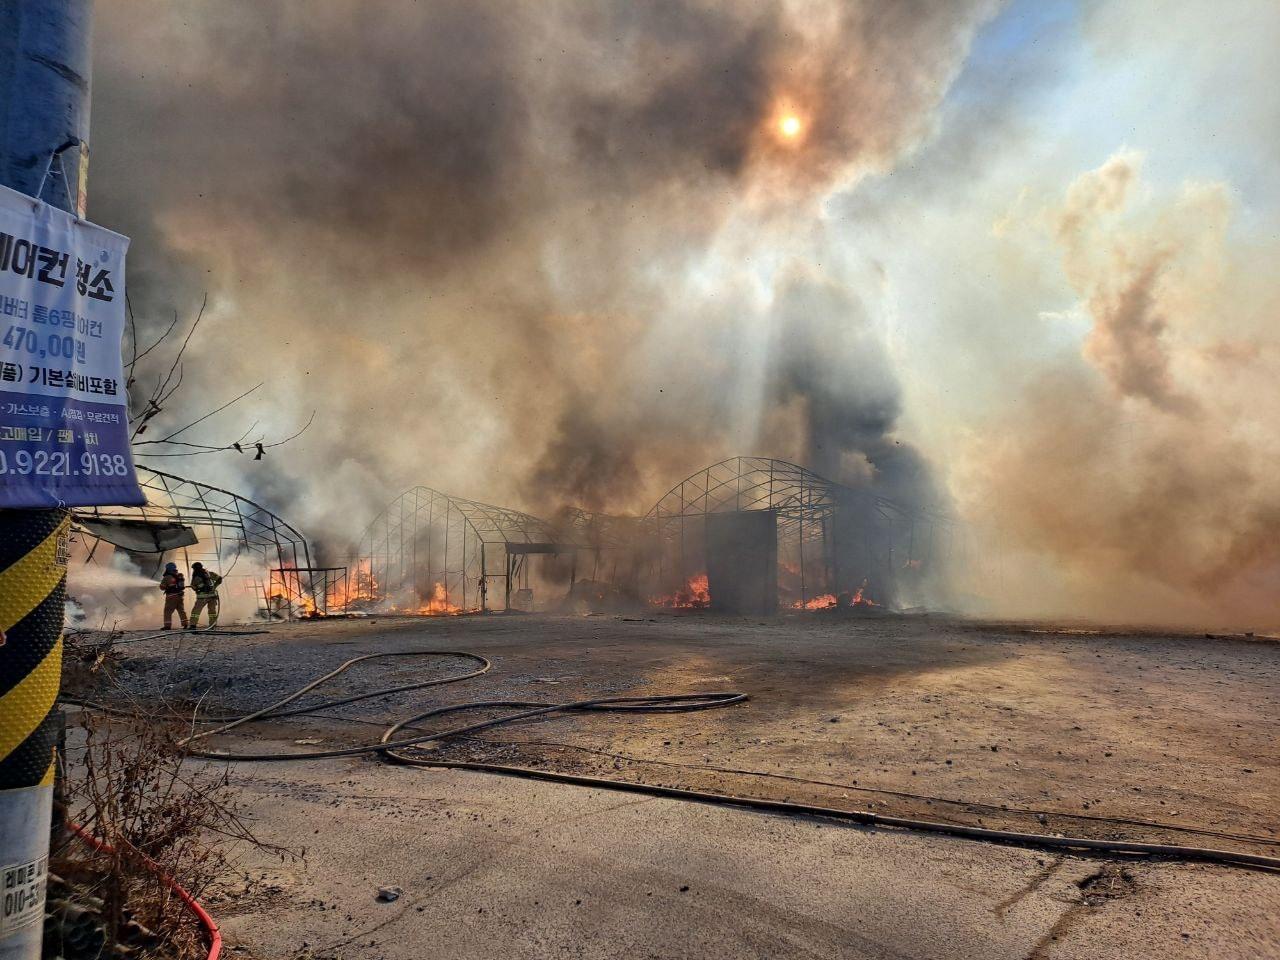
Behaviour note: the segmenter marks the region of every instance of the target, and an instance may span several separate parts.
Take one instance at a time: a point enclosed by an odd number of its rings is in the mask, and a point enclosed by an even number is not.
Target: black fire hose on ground
[[[593,699],[557,704],[502,700],[473,702],[430,710],[389,725],[378,742],[340,749],[294,753],[239,754],[190,748],[192,742],[241,727],[253,721],[303,715],[380,696],[473,678],[489,671],[491,662],[476,654],[446,651],[400,651],[355,657],[273,704],[181,740],[191,756],[211,760],[252,762],[334,758],[379,753],[395,763],[419,767],[461,769],[788,815],[945,835],[972,840],[1098,856],[1124,855],[1187,862],[1203,862],[1235,867],[1280,872],[1280,858],[1220,849],[1167,844],[1107,840],[999,830],[791,802],[730,795],[499,764],[431,759],[403,753],[406,749],[444,741],[516,721],[568,712],[687,712],[717,708],[747,701],[747,694],[729,692]],[[467,673],[381,689],[291,710],[282,709],[357,664],[382,658],[419,656],[464,658],[479,665]],[[422,721],[466,710],[508,708],[519,711],[505,716],[442,731],[397,739],[399,732]]]

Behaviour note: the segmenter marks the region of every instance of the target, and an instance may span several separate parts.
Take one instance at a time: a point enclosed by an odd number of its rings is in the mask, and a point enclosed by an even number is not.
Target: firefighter
[[[166,566],[158,588],[164,593],[164,630],[172,629],[173,614],[177,612],[182,629],[188,629],[189,624],[185,607],[184,597],[186,586],[184,577],[178,570],[176,563],[170,562]]]
[[[218,588],[223,579],[219,574],[205,570],[201,562],[194,562],[191,570],[192,588],[195,592],[196,600],[192,610],[191,625],[197,628],[201,611],[207,608],[209,629],[217,624],[220,603],[218,593]]]

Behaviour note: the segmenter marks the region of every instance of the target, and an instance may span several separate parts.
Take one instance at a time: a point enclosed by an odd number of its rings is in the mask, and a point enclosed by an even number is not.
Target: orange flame
[[[852,599],[850,605],[854,607],[864,606],[866,607],[879,606],[876,602],[865,596],[865,590],[869,582],[865,578],[863,583],[859,586]]]
[[[457,615],[464,612],[462,608],[449,601],[446,588],[442,583],[436,582],[433,586],[430,598],[414,612],[423,615],[437,616],[442,615]]]
[[[832,608],[836,606],[838,601],[835,595],[829,593],[813,597],[805,601],[797,600],[792,603],[793,609],[803,609],[812,610]]]
[[[708,576],[705,572],[691,576],[688,580],[684,589],[677,590],[672,595],[650,597],[649,602],[653,605],[671,608],[694,609],[706,609],[709,605],[710,601]]]
[[[377,579],[372,571],[372,558],[362,558],[357,560],[355,568],[351,569],[345,582],[335,582],[329,586],[327,597],[327,608],[332,611],[346,611],[350,605],[363,602],[372,603],[379,599]]]
[[[796,600],[791,603],[792,609],[816,610],[836,608],[839,604],[839,598],[832,594],[828,593],[811,598],[806,601]],[[875,601],[871,600],[865,593],[869,582],[865,579],[849,599],[849,606],[856,608],[874,607],[880,605]]]
[[[296,616],[316,617],[317,606],[311,592],[303,583],[295,564],[286,561],[279,570],[280,588],[276,595],[281,597],[285,603],[289,604],[297,611]]]

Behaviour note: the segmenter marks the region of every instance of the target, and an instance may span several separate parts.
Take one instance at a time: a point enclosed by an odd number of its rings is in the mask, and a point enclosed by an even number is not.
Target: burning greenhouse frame
[[[643,518],[656,545],[646,572],[645,593],[658,605],[676,607],[709,607],[740,612],[772,613],[777,601],[791,608],[868,607],[898,603],[916,584],[935,576],[951,549],[954,522],[940,513],[908,509],[883,496],[838,484],[794,463],[770,458],[734,457],[712,465],[679,482]],[[720,567],[719,588],[714,569]]]
[[[521,511],[451,496],[425,486],[414,486],[389,503],[366,528],[352,563],[350,587],[341,608],[432,614],[533,609],[531,580],[565,585],[568,608],[645,604],[770,614],[779,606],[800,609],[890,606],[922,592],[913,588],[934,576],[951,549],[953,522],[942,514],[910,510],[876,493],[840,485],[791,462],[767,458],[734,457],[709,466],[677,484],[643,517],[616,516],[567,507],[550,522]]]
[[[352,601],[387,606],[401,612],[439,614],[504,609],[531,609],[531,572],[537,557],[575,556],[581,545],[542,519],[516,510],[452,496],[424,486],[415,486],[392,501],[365,529],[356,554]],[[490,582],[501,588],[501,607],[490,599]]]
[[[316,591],[307,575],[295,571],[311,569],[311,550],[303,533],[278,515],[246,497],[212,485],[138,465],[137,479],[148,500],[145,506],[76,508],[73,512],[73,530],[86,541],[85,563],[94,561],[103,542],[128,555],[142,573],[158,575],[166,562],[175,561],[185,568],[198,561],[222,574],[229,589],[237,589],[260,598],[266,616],[288,616],[303,608]],[[290,572],[272,588],[268,581],[268,571],[273,568]]]

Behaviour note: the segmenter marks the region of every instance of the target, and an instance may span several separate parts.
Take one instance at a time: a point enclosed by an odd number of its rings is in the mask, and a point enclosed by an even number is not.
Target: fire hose
[[[130,637],[108,640],[104,646],[113,647],[158,639],[179,637],[183,635],[211,633],[218,636],[246,636],[264,634],[271,632],[266,630],[232,630],[220,629],[215,626],[207,626],[203,628],[198,627],[177,629],[139,637]]]
[[[395,693],[465,680],[487,673],[492,666],[488,658],[470,653],[446,651],[398,651],[354,657],[269,706],[193,734],[180,742],[192,756],[209,760],[236,762],[294,761],[378,754],[394,763],[418,767],[468,770],[795,816],[928,833],[1031,848],[1069,851],[1084,855],[1109,856],[1120,855],[1185,862],[1205,862],[1241,868],[1280,872],[1280,858],[1207,847],[1088,838],[986,828],[852,810],[567,773],[503,764],[429,758],[405,753],[409,748],[423,749],[501,725],[558,714],[600,711],[632,713],[685,712],[719,708],[747,701],[747,694],[736,692],[697,692],[684,694],[598,698],[551,704],[517,700],[486,700],[434,708],[390,724],[377,742],[337,749],[279,753],[235,753],[191,748],[192,743],[257,721],[304,715]],[[361,662],[396,657],[447,657],[468,659],[479,666],[469,672],[376,690],[292,709],[284,708]],[[497,718],[409,737],[397,737],[402,731],[430,719],[481,709],[507,709],[516,711]]]
[[[153,860],[143,854],[136,854],[155,875],[177,896],[184,906],[196,919],[204,930],[209,946],[206,960],[219,960],[222,944],[221,933],[216,923],[199,902],[170,876]],[[82,826],[68,821],[66,825],[70,832],[95,849],[109,855],[114,853],[115,849],[108,843],[95,836]]]

